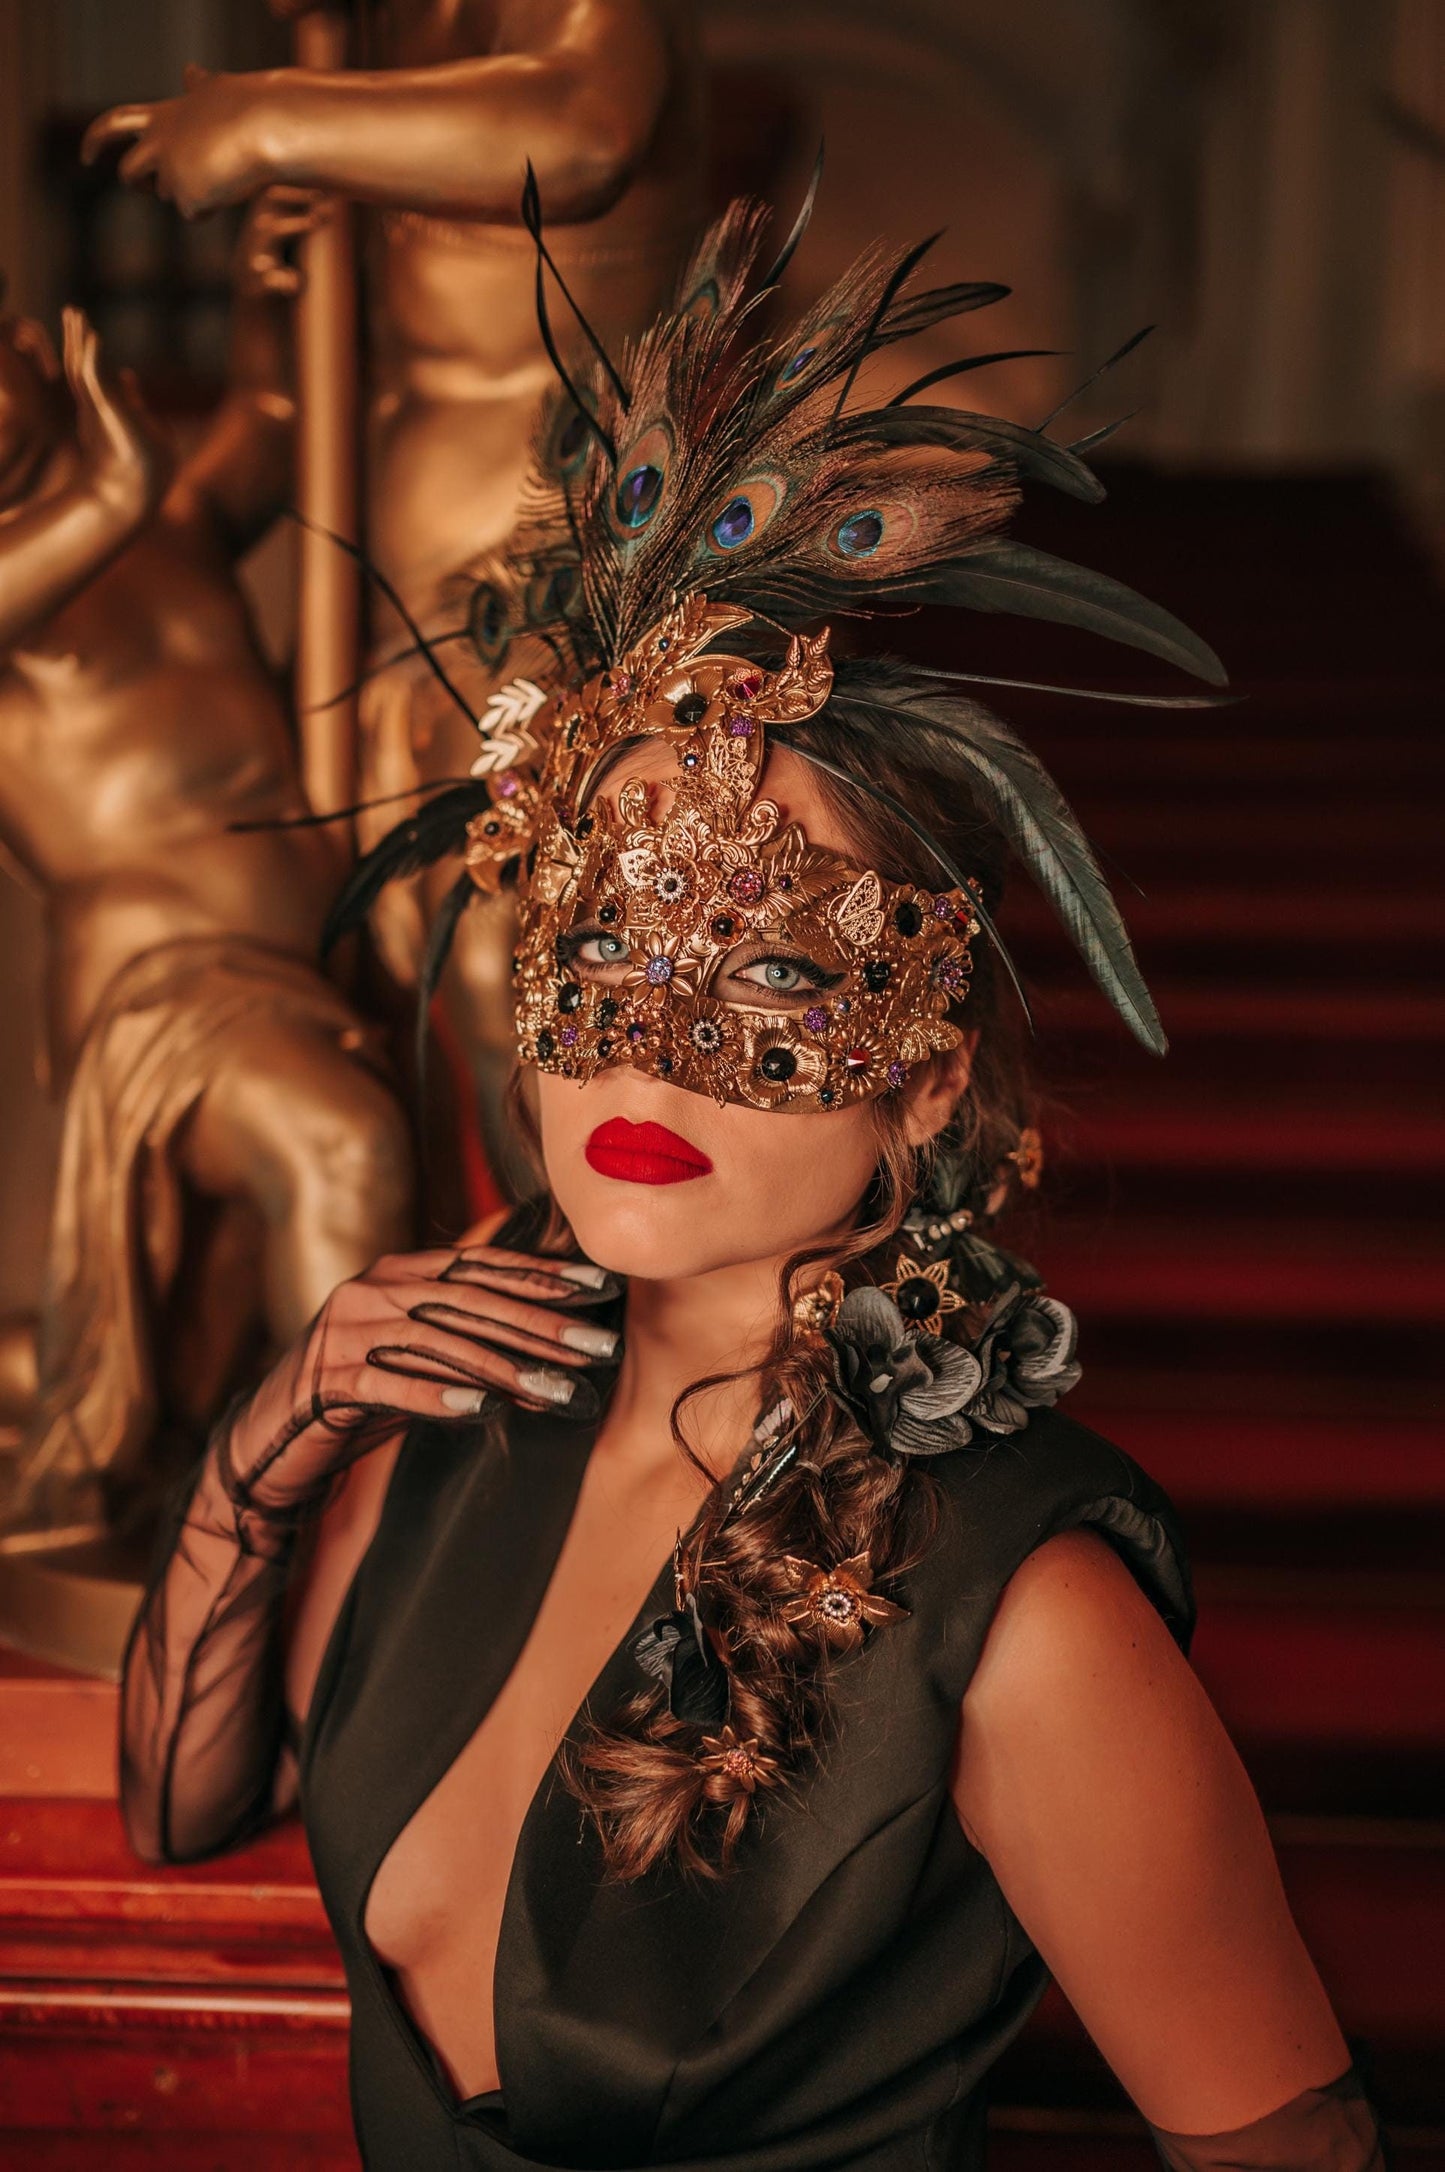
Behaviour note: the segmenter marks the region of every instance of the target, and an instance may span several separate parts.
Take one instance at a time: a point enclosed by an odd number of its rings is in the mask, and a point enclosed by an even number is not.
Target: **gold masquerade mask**
[[[760,793],[767,727],[800,722],[823,708],[833,683],[826,634],[791,641],[783,666],[770,673],[744,657],[703,651],[751,614],[694,596],[677,607],[616,666],[557,702],[540,747],[528,726],[510,723],[501,762],[484,754],[495,803],[468,825],[467,865],[478,888],[494,892],[519,854],[519,945],[514,965],[518,1046],[523,1061],[583,1081],[603,1066],[626,1065],[720,1100],[759,1108],[830,1109],[901,1086],[912,1066],[962,1039],[946,1013],[966,995],[978,922],[969,892],[892,884],[813,844]],[[611,804],[599,791],[622,750],[648,738],[664,741],[677,763],[670,804],[658,813],[656,784],[629,777]]]

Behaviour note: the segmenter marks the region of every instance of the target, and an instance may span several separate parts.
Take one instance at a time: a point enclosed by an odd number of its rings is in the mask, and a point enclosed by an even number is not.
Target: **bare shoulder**
[[[1349,2056],[1285,1900],[1265,1820],[1247,1775],[1199,1680],[1130,1570],[1099,1534],[1078,1530],[1049,1539],[1025,1559],[1005,1589],[963,1706],[953,1773],[953,1795],[966,1835],[987,1859],[1010,1906],[1144,2116],[1168,2131],[1205,2134],[1242,2125],[1341,2072]]]

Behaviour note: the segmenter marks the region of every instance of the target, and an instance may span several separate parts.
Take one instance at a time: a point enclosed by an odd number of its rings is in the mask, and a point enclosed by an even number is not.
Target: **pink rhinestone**
[[[828,1013],[825,1007],[814,1005],[806,1009],[803,1015],[803,1023],[812,1033],[821,1033],[826,1029],[828,1022]]]
[[[496,787],[496,793],[499,798],[508,799],[516,795],[519,789],[518,779],[510,773],[504,773],[498,780]]]
[[[767,884],[761,873],[754,869],[743,868],[734,873],[729,882],[729,894],[736,900],[743,903],[755,903],[763,897]]]
[[[613,691],[620,695],[625,696],[630,693],[632,686],[631,675],[627,672],[621,671],[614,674],[612,683]]]

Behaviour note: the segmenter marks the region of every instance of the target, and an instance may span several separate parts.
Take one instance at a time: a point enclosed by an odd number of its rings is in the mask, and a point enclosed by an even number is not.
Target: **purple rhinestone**
[[[806,1009],[803,1015],[803,1023],[812,1033],[822,1033],[827,1027],[829,1014],[825,1007],[814,1005]]]
[[[739,710],[730,713],[726,719],[726,729],[729,736],[744,738],[752,736],[755,729],[754,719],[747,713]]]
[[[851,1010],[851,1000],[845,997],[838,1000],[836,1009],[838,1016],[846,1016]]]
[[[498,797],[508,799],[516,795],[519,788],[519,782],[515,775],[509,772],[504,774],[499,778],[495,789]]]
[[[943,920],[952,920],[955,916],[956,909],[950,898],[941,895],[935,898],[933,908],[936,917]]]
[[[578,1039],[578,1028],[573,1024],[569,1023],[562,1028],[560,1037],[564,1046],[575,1046]]]
[[[743,903],[755,903],[763,897],[766,889],[765,878],[755,869],[743,868],[734,873],[729,882],[729,894],[736,900]]]
[[[639,1023],[633,1022],[626,1027],[626,1037],[629,1043],[636,1045],[643,1041],[645,1037],[645,1027]]]
[[[645,976],[648,983],[654,986],[666,986],[673,976],[673,962],[665,956],[654,956],[649,959],[645,968]]]
[[[903,1084],[907,1076],[907,1068],[901,1061],[894,1059],[888,1064],[886,1072],[886,1079],[889,1086],[895,1088]]]

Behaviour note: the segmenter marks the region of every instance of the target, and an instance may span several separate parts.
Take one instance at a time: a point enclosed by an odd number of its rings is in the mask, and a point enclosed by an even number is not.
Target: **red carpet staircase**
[[[1103,849],[1146,890],[1129,914],[1174,1047],[1162,1066],[1133,1050],[1023,899],[1011,922],[1038,993],[1041,1065],[1052,1093],[1050,1209],[1034,1253],[1083,1320],[1086,1378],[1071,1407],[1138,1456],[1176,1496],[1192,1543],[1201,1605],[1196,1661],[1261,1789],[1299,1921],[1390,2119],[1401,2172],[1445,2172],[1445,1470],[1436,1356],[1445,1309],[1445,1120],[1439,1097],[1445,916],[1427,887],[1437,864],[1445,673],[1437,595],[1384,498],[1368,482],[1162,482],[1118,472],[1109,513],[1035,523],[1035,540],[1105,565],[1182,610],[1224,652],[1246,701],[1224,712],[1168,714],[998,697],[1051,761]],[[230,1860],[158,1877],[133,1863],[103,1795],[109,1705],[95,1704],[79,1800],[40,1793],[65,1760],[52,1681],[14,1668],[0,1691],[0,2020],[0,2158],[6,2165],[226,2172],[352,2166],[344,2103],[345,1994],[297,1835],[289,1830]],[[1118,2089],[1060,2000],[1052,1995],[996,2076],[995,2172],[1142,2172],[1156,2161]],[[969,628],[968,665],[1077,675],[1083,644],[988,622]],[[924,628],[936,654],[960,658],[957,632]],[[1114,683],[1160,686],[1143,668]]]

